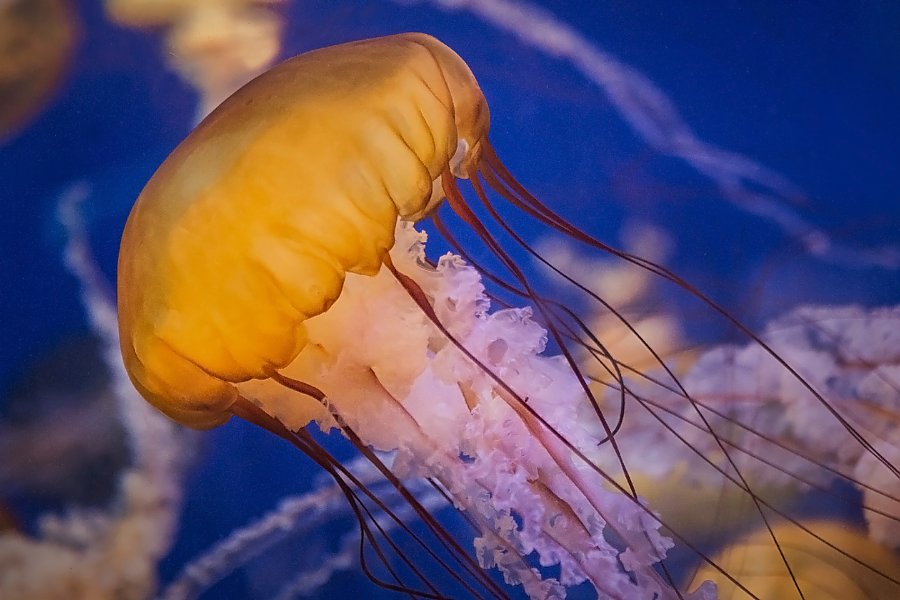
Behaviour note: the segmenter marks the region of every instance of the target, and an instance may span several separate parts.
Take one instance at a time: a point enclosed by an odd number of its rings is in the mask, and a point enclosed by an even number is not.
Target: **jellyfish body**
[[[343,484],[366,538],[377,547],[356,493],[347,486],[353,477],[301,430],[311,421],[341,430],[402,494],[450,554],[465,554],[404,488],[402,477],[426,476],[466,515],[475,532],[479,567],[498,567],[510,583],[521,584],[532,598],[561,597],[564,587],[588,581],[603,598],[686,598],[666,569],[656,570],[676,538],[697,552],[685,535],[648,507],[631,477],[616,436],[624,432],[626,398],[650,413],[654,436],[675,438],[688,455],[719,455],[708,465],[751,508],[777,550],[778,542],[768,516],[776,512],[736,460],[722,433],[634,327],[591,290],[532,250],[496,212],[482,181],[502,199],[548,228],[675,283],[721,313],[702,293],[655,263],[606,246],[537,201],[505,170],[488,142],[488,106],[470,69],[451,49],[424,34],[404,34],[326,48],[290,59],[246,85],[210,114],[159,168],[138,199],[126,225],[119,261],[119,318],[122,352],[131,380],[146,399],[178,422],[201,429],[218,425],[237,414],[295,443]],[[686,401],[686,421],[701,430],[709,448],[669,426],[659,415],[672,408],[656,407],[621,372],[633,367],[615,358],[575,311],[535,292],[527,277],[461,195],[455,179],[467,177],[495,226],[618,319],[671,379],[646,381]],[[506,279],[453,256],[429,265],[411,223],[430,215],[444,199],[506,270]],[[857,431],[762,339],[753,337],[761,352],[852,440]],[[490,311],[481,273],[505,291],[525,298],[535,309]],[[461,576],[433,555],[472,595],[467,575],[496,597],[505,594],[475,569]],[[600,405],[588,380],[612,388],[622,405]],[[395,589],[427,597],[443,596],[405,560],[429,591],[413,591],[395,576]],[[544,577],[525,557],[533,552],[543,566],[560,565],[558,580]],[[738,590],[750,591],[713,560],[699,555]],[[856,441],[893,475],[897,470],[859,437]],[[796,592],[800,589],[784,553],[776,552]],[[540,355],[551,340],[563,354],[555,359]],[[389,468],[370,448],[395,452]],[[436,215],[437,229],[466,256]],[[702,586],[695,597],[711,598],[711,589]],[[674,454],[660,444],[655,450],[661,458]],[[584,368],[575,354],[596,363]]]
[[[204,428],[224,422],[237,395],[233,383],[261,377],[290,363],[304,345],[303,321],[326,310],[339,296],[346,272],[375,274],[392,244],[396,219],[418,220],[441,200],[440,174],[452,162],[461,175],[477,161],[488,124],[488,108],[468,67],[447,47],[427,35],[408,34],[326,48],[289,59],[241,89],[205,119],[162,165],[140,195],[129,218],[122,241],[118,275],[120,326],[124,361],[137,388],[159,409],[185,424]]]
[[[584,452],[599,440],[580,431],[572,404],[554,403],[551,390],[569,388],[568,398],[581,402],[578,382],[559,362],[537,359],[547,335],[523,312],[486,320],[486,298],[475,270],[452,261],[437,270],[425,267],[418,239],[402,222],[423,219],[446,195],[459,193],[449,179],[476,171],[487,143],[488,111],[483,95],[465,63],[445,45],[423,34],[406,34],[328,48],[293,58],[245,86],[216,110],[168,157],[138,198],[127,223],[121,246],[118,287],[121,345],[126,368],[139,391],[160,410],[186,425],[210,428],[237,413],[288,438],[311,420],[339,426],[364,453],[367,446],[400,452],[389,478],[418,474],[436,478],[456,505],[465,508],[480,535],[479,566],[496,566],[535,597],[561,594],[557,584],[543,578],[521,557],[536,549],[545,564],[561,563],[563,585],[589,580],[612,597],[629,597],[649,583],[648,598],[667,587],[651,569],[669,545],[646,506],[615,491],[602,490],[600,475],[579,473],[568,452]],[[618,566],[619,551],[604,538],[604,506],[615,496],[631,515],[613,528],[634,554],[623,560],[632,576]],[[533,373],[516,384],[513,368]],[[511,514],[525,515],[521,536]],[[327,465],[319,450],[305,446],[308,453]],[[490,340],[478,330],[496,328]]]
[[[894,553],[870,540],[864,532],[838,522],[814,521],[804,525],[819,536],[833,541],[837,548],[833,548],[820,543],[801,529],[789,523],[778,523],[776,530],[784,552],[790,559],[797,579],[809,596],[824,600],[836,599],[849,600],[885,600],[896,597],[896,588],[888,579],[872,575],[864,565],[874,566],[883,573],[896,573],[900,567],[900,561]],[[784,572],[778,552],[770,543],[766,532],[753,532],[720,552],[719,563],[727,567],[730,573],[738,575],[754,595],[761,598],[787,598],[793,596],[794,583]],[[695,576],[698,581],[709,579],[717,581],[722,598],[747,598],[751,596],[735,589],[731,582],[723,579],[719,574],[704,568]]]

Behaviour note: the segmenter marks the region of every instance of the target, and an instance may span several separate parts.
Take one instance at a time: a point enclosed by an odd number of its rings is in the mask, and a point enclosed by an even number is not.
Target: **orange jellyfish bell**
[[[441,42],[425,34],[403,34],[320,49],[286,61],[244,86],[207,117],[164,162],[139,196],[126,225],[119,258],[118,291],[122,351],[131,379],[146,398],[170,417],[193,427],[212,427],[226,420],[237,395],[234,383],[264,377],[292,362],[304,344],[304,321],[326,310],[339,297],[346,272],[371,275],[378,271],[393,241],[396,219],[419,220],[442,200],[441,175],[448,167],[462,177],[478,162],[488,127],[489,109],[467,64]]]

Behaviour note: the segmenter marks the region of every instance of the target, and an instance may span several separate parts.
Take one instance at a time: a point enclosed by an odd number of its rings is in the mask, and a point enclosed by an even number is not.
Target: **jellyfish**
[[[896,572],[900,565],[896,556],[883,546],[871,541],[861,530],[827,521],[812,521],[805,526],[830,539],[839,540],[841,549],[852,549],[854,561],[841,552],[818,543],[802,529],[787,523],[777,524],[779,538],[786,554],[791,557],[798,580],[803,581],[805,590],[816,598],[853,599],[890,598],[896,594],[896,589],[885,579],[871,577],[857,560],[863,558],[866,564],[875,565],[884,572]],[[768,541],[766,532],[753,532],[722,551],[721,563],[745,574],[747,583],[756,595],[763,598],[783,598],[792,596],[793,583],[780,567],[780,558],[776,550]],[[696,577],[718,579],[724,598],[735,592],[731,582],[719,578],[719,574],[702,568]]]
[[[243,0],[186,2],[186,1],[109,0],[105,3],[107,12],[112,20],[128,27],[166,27],[167,58],[172,67],[184,80],[195,88],[201,97],[199,118],[204,116],[241,85],[270,65],[279,53],[282,24],[280,15],[268,8],[279,0]]]
[[[564,597],[568,587],[586,583],[604,598],[712,598],[712,584],[685,587],[665,564],[667,553],[676,543],[696,552],[711,569],[753,598],[747,586],[644,499],[617,441],[631,402],[650,407],[625,382],[629,364],[616,358],[576,310],[538,290],[509,247],[530,254],[596,305],[616,316],[639,342],[642,335],[597,293],[533,249],[498,208],[504,206],[554,232],[643,269],[682,288],[747,336],[877,463],[896,476],[896,467],[769,345],[692,286],[662,266],[599,241],[534,197],[507,171],[488,141],[489,108],[472,72],[459,56],[432,36],[409,33],[327,47],[289,59],[244,86],[213,111],[167,158],[138,197],[124,230],[118,266],[119,329],[123,359],[132,382],[148,402],[181,424],[204,430],[238,416],[294,444],[333,477],[344,492],[359,523],[362,567],[376,584],[417,597],[436,598],[448,595],[417,562],[427,559],[448,573],[458,594],[505,597],[508,593],[484,571],[494,568],[533,598]],[[662,374],[657,383],[686,399],[723,460],[712,464],[751,504],[797,593],[802,588],[778,542],[775,519],[797,522],[759,495],[708,416],[648,344]],[[309,424],[340,431],[394,488],[427,527],[424,535],[399,518],[310,434]],[[420,502],[404,481],[422,477],[461,512],[473,532],[475,557]],[[470,239],[492,254],[495,263],[481,266],[436,210],[445,202],[468,230]],[[414,225],[427,217],[455,251],[434,262],[424,252],[426,237]],[[418,547],[414,558],[389,535],[373,513],[379,509]],[[583,364],[586,356],[610,375],[596,378]],[[611,387],[614,400],[599,398],[595,378]],[[468,180],[476,202],[463,195],[461,181]],[[516,309],[508,298],[524,299],[530,306]],[[367,554],[378,558],[378,572],[366,563]],[[692,441],[660,427],[692,449]],[[897,579],[871,568],[896,585]]]
[[[72,5],[65,0],[14,0],[0,4],[0,141],[4,142],[15,136],[41,112],[45,109],[61,86],[74,50],[78,42],[80,25]]]

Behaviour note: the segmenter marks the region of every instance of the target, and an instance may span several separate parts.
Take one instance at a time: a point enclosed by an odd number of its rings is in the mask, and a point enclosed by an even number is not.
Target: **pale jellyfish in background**
[[[197,90],[201,98],[197,120],[201,119],[245,82],[265,70],[277,58],[281,45],[282,19],[278,12],[268,7],[280,4],[282,0],[106,0],[107,12],[113,21],[132,27],[163,27],[166,32],[166,57],[182,78]]]
[[[55,91],[59,88],[80,34],[80,25],[69,0],[6,0],[0,4],[0,143],[11,137],[27,125],[48,103]]]
[[[152,597],[158,586],[157,573],[158,563],[169,551],[177,529],[182,496],[182,474],[192,445],[186,441],[185,432],[153,411],[138,395],[128,380],[119,355],[114,304],[109,297],[106,282],[90,255],[85,229],[78,212],[79,205],[88,196],[88,187],[76,184],[61,197],[58,216],[67,231],[66,265],[82,284],[82,297],[94,332],[100,339],[104,361],[109,368],[110,391],[116,403],[101,407],[104,412],[114,410],[124,432],[129,452],[129,464],[119,474],[114,498],[105,506],[83,507],[71,504],[63,513],[42,514],[32,535],[15,531],[0,532],[0,597],[27,600],[86,598],[101,600],[128,599],[141,600]],[[60,413],[74,428],[80,423],[65,413]],[[83,431],[87,436],[97,431],[97,424]],[[92,415],[102,424],[105,418]]]
[[[852,526],[837,522],[812,520],[804,522],[802,527],[789,523],[778,523],[773,529],[787,560],[793,565],[795,575],[808,598],[840,600],[886,600],[896,597],[896,585],[887,579],[873,574],[872,569],[889,574],[896,574],[900,568],[900,561],[895,553],[867,538],[866,534]],[[748,534],[716,554],[715,559],[727,571],[746,584],[756,597],[778,599],[796,597],[796,589],[791,577],[784,572],[782,558],[778,551],[770,542],[769,533],[765,530]],[[704,566],[696,574],[695,581],[710,579],[717,583],[721,598],[749,598],[719,573]],[[834,547],[822,544],[809,535],[807,529],[832,542]]]
[[[802,307],[770,323],[760,337],[775,354],[758,344],[713,347],[701,353],[682,375],[678,387],[664,384],[661,373],[636,372],[625,379],[630,410],[617,437],[632,477],[654,505],[659,506],[663,521],[715,546],[752,527],[761,529],[753,535],[737,541],[716,555],[715,560],[759,597],[793,597],[794,576],[809,597],[844,598],[894,598],[900,564],[896,554],[900,482],[895,474],[900,435],[900,307],[867,309],[854,307]],[[710,577],[736,597],[746,597],[718,575],[701,566],[697,581]],[[760,526],[756,502],[774,516],[772,532]],[[828,521],[808,517],[811,505],[834,516]],[[598,456],[597,461],[613,474],[619,469],[613,461]],[[827,408],[801,382],[808,383],[830,401]],[[620,401],[618,389],[607,391],[606,405]],[[775,357],[792,366],[802,378],[788,375]],[[793,569],[784,571],[781,550]],[[857,531],[863,518],[867,528]],[[753,488],[753,497],[743,490]]]
[[[642,266],[610,259],[601,260],[580,254],[576,245],[557,238],[546,238],[535,247],[541,259],[536,265],[557,285],[564,289],[566,281],[545,265],[550,264],[564,273],[580,273],[579,282],[604,301],[585,321],[591,330],[602,333],[603,346],[616,361],[637,372],[658,367],[659,357],[664,357],[668,365],[675,367],[690,360],[694,354],[684,347],[685,343],[680,321],[655,294],[660,279]],[[619,233],[622,247],[626,252],[657,264],[666,264],[674,242],[665,231],[645,223],[626,222]],[[580,354],[580,363],[600,396],[602,387],[616,380],[615,364],[606,357],[593,354],[584,349]]]

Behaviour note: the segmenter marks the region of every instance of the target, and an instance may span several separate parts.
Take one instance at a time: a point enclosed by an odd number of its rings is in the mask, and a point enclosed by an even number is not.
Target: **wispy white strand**
[[[119,508],[109,516],[121,523],[133,522],[129,529],[140,533],[139,537],[132,539],[129,548],[134,554],[134,560],[155,564],[167,551],[175,534],[182,499],[181,476],[184,456],[188,454],[184,436],[179,434],[179,428],[145,402],[131,384],[124,366],[119,348],[117,313],[111,288],[101,273],[92,255],[86,230],[79,208],[90,193],[90,187],[84,183],[72,185],[61,197],[58,204],[58,218],[67,233],[64,255],[65,265],[80,283],[82,300],[92,328],[101,340],[104,358],[109,371],[120,414],[132,455],[131,466],[121,475]]]
[[[340,550],[333,555],[319,558],[315,568],[301,572],[280,590],[272,600],[291,600],[298,597],[312,595],[322,588],[337,572],[347,570],[358,565],[359,533],[344,535]],[[376,521],[385,533],[390,533],[399,527],[397,521],[408,521],[416,518],[414,511],[408,503],[402,500],[390,509],[397,520],[385,514],[376,517]],[[419,502],[425,510],[431,512],[447,506],[445,498],[434,490],[421,484],[407,486],[415,492]]]
[[[216,544],[184,567],[180,575],[161,593],[160,600],[185,600],[197,597],[238,568],[261,554],[267,549],[287,536],[317,527],[339,513],[346,512],[346,501],[335,486],[302,496],[290,497],[281,501],[278,507],[257,521],[231,532],[226,539]]]
[[[523,44],[570,63],[606,94],[612,105],[641,139],[659,152],[682,159],[694,169],[713,181],[725,198],[743,210],[772,222],[793,239],[801,241],[809,254],[834,263],[856,267],[877,267],[893,269],[900,267],[900,248],[890,245],[873,248],[855,248],[839,242],[803,218],[789,205],[804,196],[803,191],[782,175],[747,157],[712,145],[700,139],[683,119],[672,101],[646,76],[602,50],[569,25],[561,21],[550,12],[527,2],[515,0],[430,0],[431,4],[447,10],[467,10],[498,29],[516,36]],[[401,5],[415,4],[409,0],[392,0]]]
[[[214,545],[182,568],[181,572],[160,595],[160,600],[186,600],[198,597],[226,576],[264,552],[287,536],[295,536],[316,528],[323,523],[349,514],[349,506],[340,488],[335,483],[304,495],[284,498],[275,509],[253,522],[230,533],[227,538]],[[365,460],[358,459],[347,466],[365,486],[376,486],[382,476]]]
[[[116,311],[108,285],[94,262],[79,208],[91,191],[86,184],[77,184],[61,195],[58,205],[58,217],[67,234],[64,252],[65,264],[81,285],[81,295],[91,324],[101,341],[132,457],[130,466],[120,473],[116,498],[107,508],[88,510],[72,505],[61,513],[47,513],[40,516],[37,534],[32,536],[10,531],[0,535],[0,598],[147,598],[157,587],[157,563],[168,550],[174,537],[181,500],[181,458],[188,452],[174,425],[151,409],[138,395],[128,380],[118,348]]]
[[[181,447],[174,424],[151,407],[137,392],[129,379],[122,360],[119,344],[117,310],[114,303],[114,291],[100,271],[92,255],[86,231],[80,212],[81,205],[91,192],[87,183],[79,183],[72,186],[61,196],[58,206],[58,218],[67,234],[64,252],[64,262],[69,271],[77,278],[81,287],[81,295],[91,327],[101,340],[104,359],[111,377],[123,424],[127,432],[134,465],[152,472],[154,481],[167,481],[167,488],[178,487],[177,477],[171,466],[180,462],[177,455]],[[168,481],[171,477],[175,477],[175,481]]]

